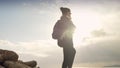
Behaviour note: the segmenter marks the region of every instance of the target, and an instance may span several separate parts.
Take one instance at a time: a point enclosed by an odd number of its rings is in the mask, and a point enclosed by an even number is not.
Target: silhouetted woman
[[[53,29],[53,30],[52,36],[53,38],[58,40],[58,45],[63,48],[64,60],[63,61],[62,68],[72,68],[73,63],[76,51],[74,47],[73,46],[73,35],[75,28],[75,26],[71,20],[71,12],[69,8],[61,7],[60,9],[62,13],[62,15],[60,19],[60,20],[57,21]]]

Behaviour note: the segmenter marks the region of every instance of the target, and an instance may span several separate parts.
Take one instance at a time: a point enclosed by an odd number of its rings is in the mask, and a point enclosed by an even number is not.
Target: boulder
[[[0,49],[0,68],[41,68],[39,67],[35,67],[37,66],[37,62],[35,60],[24,62],[22,60],[18,60],[19,56],[17,53],[13,51],[5,50]]]
[[[0,67],[1,68],[6,68],[1,65],[0,66]]]
[[[18,62],[10,61],[5,61],[5,63],[3,65],[7,68],[31,68],[33,67],[29,67],[29,66]]]
[[[17,55],[18,54],[12,51],[4,50],[0,49],[0,62],[3,62],[7,60],[12,61],[17,61],[19,56]]]
[[[3,61],[4,63],[4,60],[2,54],[0,54],[0,65]]]
[[[37,62],[33,60],[34,61],[28,61],[26,62],[20,61],[18,62],[26,65],[27,65],[31,67],[36,67],[37,63]]]

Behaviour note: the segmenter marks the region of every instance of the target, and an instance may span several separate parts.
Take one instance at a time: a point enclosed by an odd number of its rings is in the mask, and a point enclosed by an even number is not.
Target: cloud
[[[119,60],[120,54],[119,52],[120,46],[119,47],[120,41],[119,43],[120,39],[119,38],[120,36],[106,36],[104,37],[94,38],[94,39],[92,38],[90,43],[85,46],[80,46],[76,47],[77,52],[76,55],[74,63],[74,66],[79,66],[77,67],[82,66],[105,66],[111,64],[119,64],[120,58]],[[57,45],[52,43],[52,44],[47,43],[47,45],[50,45],[50,47],[48,46],[44,46],[42,47],[43,46],[38,47],[40,46],[37,46],[34,48],[30,47],[31,48],[26,50],[29,51],[34,51],[30,53],[39,54],[41,54],[41,52],[36,52],[40,50],[44,52],[42,53],[49,55],[43,58],[42,57],[33,55],[29,53],[29,54],[23,52],[21,55],[23,55],[22,58],[22,59],[24,59],[28,60],[27,58],[23,58],[24,56],[28,55],[31,57],[28,59],[32,58],[36,59],[41,67],[47,68],[48,66],[50,67],[54,67],[58,65],[58,67],[60,67],[62,63],[63,58],[62,55],[62,49],[57,46]],[[33,43],[29,43],[32,45],[33,45]],[[41,49],[44,47],[45,49]],[[51,46],[53,48],[50,48]],[[51,45],[56,45],[54,46]],[[36,51],[33,50],[35,49]],[[25,44],[26,46],[26,43]],[[28,43],[27,44],[28,46]],[[38,43],[37,44],[35,43],[37,45]]]
[[[16,51],[20,56],[20,59],[24,59],[22,60],[27,61],[31,59],[32,60],[37,60],[38,63],[40,67],[48,68],[49,67],[61,67],[62,62],[63,58],[62,48],[59,48],[56,43],[56,41],[50,40],[38,40],[26,42],[19,42],[15,43],[5,40],[1,40],[0,43],[0,48],[10,50]],[[104,36],[106,37],[92,38],[88,40],[92,41],[86,46],[81,46],[75,47],[77,51],[74,63],[74,66],[96,66],[96,65],[100,66],[101,64],[106,66],[107,65],[114,63],[112,64],[118,64],[119,60],[120,62],[119,56],[120,58],[120,52],[119,54],[120,45],[119,47],[120,41],[119,43],[120,39],[119,38],[120,36]]]
[[[28,54],[35,55],[33,56],[46,57],[51,55],[49,54],[47,54],[55,50],[55,47],[53,43],[55,42],[51,41],[45,40],[40,40],[28,42],[16,42],[16,43],[5,40],[0,40],[0,48],[3,49],[11,50],[15,51],[19,53]]]
[[[5,40],[0,40],[0,45],[9,45],[7,44],[11,45],[15,45],[9,41]]]
[[[19,55],[19,59],[25,61],[35,60],[37,61],[39,66],[42,67],[46,68],[50,67],[52,68],[56,66],[56,67],[59,66],[60,68],[60,64],[62,61],[62,53],[61,48],[59,48],[56,44],[55,45],[56,41],[50,40],[38,40],[26,42],[13,42],[6,40],[0,40],[0,48],[3,49],[11,50],[17,52]]]
[[[92,36],[97,37],[106,36],[108,34],[102,29],[98,30],[95,30],[91,32]]]
[[[105,32],[112,34],[116,34],[119,35],[120,33],[119,29],[120,29],[119,25],[120,25],[119,21],[120,23],[119,18],[119,14],[120,16],[119,10],[113,11],[111,9],[107,10],[110,12],[106,12],[103,16],[102,26]],[[118,8],[117,7],[117,9],[118,9]]]
[[[120,43],[119,41],[120,41],[119,37],[120,37],[120,36],[113,36],[114,37],[110,36],[105,36],[107,37],[96,38],[95,40],[95,38],[91,40],[89,44],[86,45],[88,46],[82,46],[78,48],[77,48],[76,63],[76,64],[79,63],[77,64],[84,63],[91,63],[88,65],[92,64],[90,65],[94,66],[94,63],[100,63],[107,64],[108,63],[109,64],[113,62],[115,63],[113,64],[118,64],[119,60],[120,62],[119,56],[120,58],[120,52],[119,54],[120,45],[119,47]]]

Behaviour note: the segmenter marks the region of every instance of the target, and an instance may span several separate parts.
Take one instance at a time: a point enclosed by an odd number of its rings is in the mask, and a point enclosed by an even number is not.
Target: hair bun
[[[63,14],[67,14],[65,13],[70,12],[70,9],[65,7],[60,7],[60,9],[62,13]]]

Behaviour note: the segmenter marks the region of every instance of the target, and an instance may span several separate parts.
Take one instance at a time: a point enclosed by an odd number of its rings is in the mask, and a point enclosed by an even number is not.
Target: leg
[[[68,61],[69,59],[68,64],[68,68],[72,68],[73,63],[76,52],[76,51],[73,47],[71,50],[70,48],[69,55]]]
[[[62,66],[62,68],[67,68],[68,64],[69,60],[68,62],[69,58],[68,60],[69,55],[68,54],[67,49],[63,48],[63,52],[64,58]]]

